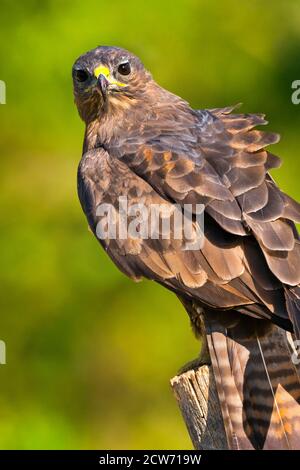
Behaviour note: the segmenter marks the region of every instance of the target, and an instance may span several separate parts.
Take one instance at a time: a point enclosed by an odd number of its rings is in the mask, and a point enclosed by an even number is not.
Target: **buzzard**
[[[145,278],[156,281],[175,293],[188,311],[195,334],[202,337],[204,361],[211,360],[216,381],[229,448],[236,449],[300,449],[300,390],[299,371],[291,359],[295,340],[300,337],[300,240],[294,222],[300,222],[300,205],[280,190],[268,172],[280,165],[280,159],[265,148],[279,141],[279,136],[256,128],[267,123],[263,114],[237,114],[234,106],[220,109],[195,110],[184,100],[159,86],[136,56],[121,48],[100,46],[79,57],[73,67],[74,96],[79,113],[86,125],[82,157],[78,171],[78,195],[90,227],[110,257],[120,270],[134,280]],[[176,237],[173,229],[166,238],[160,231],[157,237],[109,236],[111,232],[97,229],[108,227],[98,209],[104,204],[114,207],[115,226],[120,227],[123,214],[119,204],[120,196],[131,205],[163,205],[169,209],[169,218],[174,217],[174,206],[183,212],[188,205],[193,229],[190,238],[203,238],[197,249],[190,249],[186,236]],[[204,231],[199,230],[195,207],[200,204],[204,207]]]

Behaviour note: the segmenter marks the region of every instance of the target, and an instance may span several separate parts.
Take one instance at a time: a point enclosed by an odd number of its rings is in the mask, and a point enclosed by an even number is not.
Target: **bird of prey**
[[[78,195],[90,227],[110,257],[120,270],[134,280],[145,278],[156,281],[175,293],[186,308],[196,334],[201,335],[212,363],[229,449],[300,449],[300,391],[299,370],[291,359],[295,340],[300,337],[300,240],[294,222],[300,222],[300,205],[280,190],[268,172],[280,165],[280,159],[265,148],[279,141],[279,135],[256,128],[267,123],[263,114],[238,114],[233,106],[220,109],[195,110],[184,100],[159,86],[137,57],[126,50],[115,47],[100,46],[78,57],[72,69],[75,100],[80,116],[86,124],[82,158],[78,170]],[[164,204],[168,208],[190,206],[192,214],[197,204],[204,205],[204,239],[199,249],[189,249],[184,238],[176,238],[173,232],[168,237],[98,237],[97,228],[101,218],[97,209],[104,203],[114,207],[118,226],[122,214],[118,202],[120,197],[127,198],[129,204]],[[193,214],[193,228],[198,223]]]

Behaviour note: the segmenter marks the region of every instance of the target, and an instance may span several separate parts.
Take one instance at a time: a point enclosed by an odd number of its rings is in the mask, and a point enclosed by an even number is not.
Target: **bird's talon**
[[[178,375],[180,375],[187,372],[191,370],[195,370],[205,365],[210,366],[211,364],[210,359],[208,358],[204,358],[198,357],[191,361],[190,361],[180,368],[178,372]]]

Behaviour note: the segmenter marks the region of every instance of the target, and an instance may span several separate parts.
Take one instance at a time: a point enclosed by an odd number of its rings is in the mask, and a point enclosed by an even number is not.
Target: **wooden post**
[[[190,370],[171,379],[171,385],[193,444],[196,450],[211,450],[216,449],[221,450],[228,449],[227,441],[220,407],[213,372],[211,366],[203,366],[195,370]]]

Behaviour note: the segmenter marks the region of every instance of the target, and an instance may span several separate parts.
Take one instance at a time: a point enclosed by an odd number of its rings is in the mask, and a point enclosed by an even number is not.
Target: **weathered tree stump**
[[[171,386],[173,390],[194,447],[198,450],[221,450],[228,449],[227,441],[218,397],[213,372],[211,366],[203,366],[195,370],[190,370],[171,379]]]

